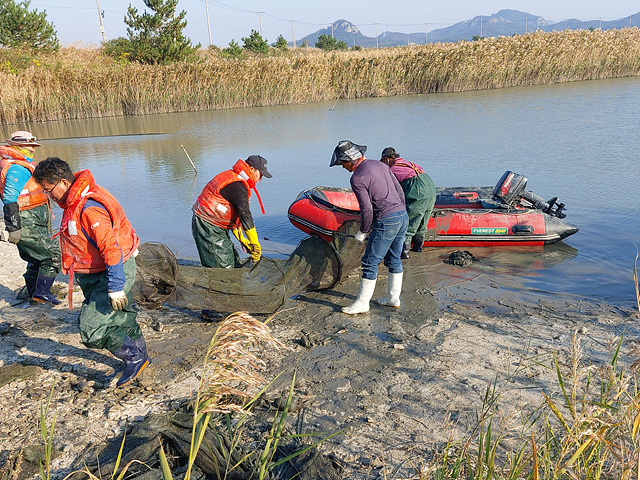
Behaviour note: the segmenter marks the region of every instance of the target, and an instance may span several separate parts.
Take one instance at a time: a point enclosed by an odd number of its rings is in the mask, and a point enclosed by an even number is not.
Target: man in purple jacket
[[[363,242],[369,232],[369,237],[362,261],[362,275],[358,297],[354,303],[341,309],[346,314],[365,313],[369,311],[369,304],[374,292],[378,271],[378,265],[382,260],[389,271],[388,293],[386,297],[378,300],[377,304],[395,307],[400,307],[400,294],[402,285],[403,269],[400,257],[408,224],[408,218],[405,207],[404,192],[389,167],[380,162],[367,160],[364,156],[366,146],[357,145],[349,141],[341,141],[334,150],[330,166],[340,165],[352,174],[350,182],[359,204],[361,215],[360,231],[355,235],[356,240]]]

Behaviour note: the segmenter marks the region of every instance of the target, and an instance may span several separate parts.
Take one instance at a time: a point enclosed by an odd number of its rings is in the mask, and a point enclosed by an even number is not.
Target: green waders
[[[240,258],[237,250],[231,241],[228,230],[212,225],[194,214],[192,221],[192,234],[195,241],[202,266],[213,268],[235,268],[240,266]]]
[[[126,281],[124,288],[129,304],[122,310],[113,310],[108,296],[107,285],[107,271],[85,274],[76,274],[75,277],[82,290],[85,297],[79,317],[79,326],[81,338],[84,345],[93,349],[106,349],[113,353],[122,346],[127,336],[134,340],[141,336],[141,331],[136,321],[137,313],[132,304],[131,288],[135,280],[136,266],[134,257],[130,257],[123,265]]]
[[[20,211],[21,235],[17,246],[20,257],[27,262],[27,268],[24,276],[28,292],[27,296],[25,291],[18,295],[22,298],[28,298],[33,294],[38,276],[55,277],[60,271],[61,253],[58,239],[51,239],[51,222],[49,206],[45,204],[32,209]]]
[[[409,225],[405,237],[405,242],[410,242],[412,238],[416,235],[424,237],[429,219],[435,203],[436,197],[436,187],[429,175],[423,173],[402,181],[401,186],[405,194],[406,208],[409,219]]]

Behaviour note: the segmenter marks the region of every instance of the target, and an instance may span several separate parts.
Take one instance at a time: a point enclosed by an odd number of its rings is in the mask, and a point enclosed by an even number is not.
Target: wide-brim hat
[[[42,145],[36,142],[36,137],[29,132],[25,131],[18,131],[13,133],[12,133],[9,139],[5,140],[7,144],[15,146],[25,146],[38,147]]]
[[[330,166],[333,166],[344,163],[354,163],[364,157],[367,147],[362,145],[359,145],[347,140],[344,140],[339,142],[334,151],[331,159]]]

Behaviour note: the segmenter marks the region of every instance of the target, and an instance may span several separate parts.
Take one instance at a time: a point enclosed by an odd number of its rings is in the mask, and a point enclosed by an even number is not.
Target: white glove
[[[366,234],[360,231],[356,233],[354,237],[356,241],[361,242],[359,243],[364,243],[366,239]]]
[[[120,291],[116,292],[107,292],[113,309],[116,310],[121,310],[128,305],[128,300],[124,291]]]

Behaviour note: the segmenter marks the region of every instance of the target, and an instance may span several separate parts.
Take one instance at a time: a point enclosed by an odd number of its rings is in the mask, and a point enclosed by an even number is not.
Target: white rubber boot
[[[362,278],[361,279],[358,297],[354,303],[348,306],[342,308],[342,312],[350,315],[354,314],[365,313],[369,311],[369,303],[373,295],[376,283],[376,279],[371,280]]]
[[[401,306],[400,295],[402,286],[403,276],[403,272],[398,273],[389,273],[388,282],[388,295],[385,297],[376,301],[377,304],[385,306],[389,306],[397,308]]]

